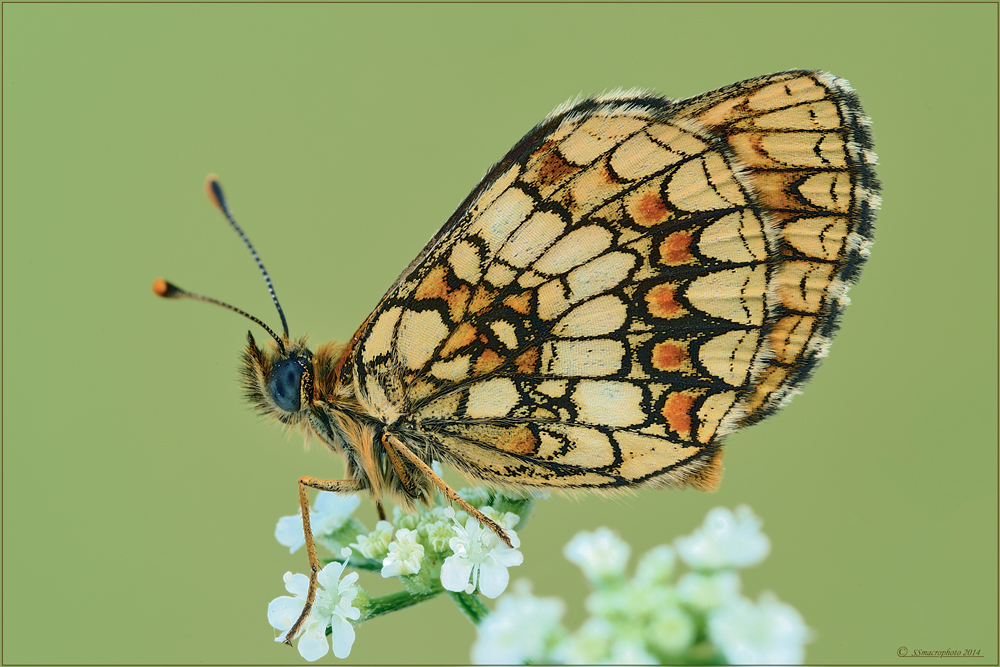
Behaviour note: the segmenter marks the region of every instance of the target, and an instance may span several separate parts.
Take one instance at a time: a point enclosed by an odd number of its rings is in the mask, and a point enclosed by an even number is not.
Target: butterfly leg
[[[386,444],[384,434],[383,437],[383,443],[385,451],[406,493],[412,498],[418,499],[423,497],[423,493],[417,479],[415,479],[408,467],[404,465],[397,448]]]
[[[396,437],[385,432],[382,436],[382,442],[388,452],[394,450],[405,458],[429,478],[442,492],[449,500],[456,503],[471,516],[497,534],[500,539],[508,546],[513,548],[510,538],[498,524],[486,516],[463,499],[434,472],[431,467],[418,457]]]
[[[298,481],[299,499],[305,540],[310,568],[310,576],[308,592],[304,608],[296,621],[292,624],[285,637],[284,643],[290,645],[302,627],[312,608],[315,598],[318,584],[317,579],[318,573],[321,569],[314,542],[309,515],[309,504],[308,489],[312,488],[337,493],[349,493],[361,490],[360,484],[353,480],[323,480],[310,477],[303,477]]]

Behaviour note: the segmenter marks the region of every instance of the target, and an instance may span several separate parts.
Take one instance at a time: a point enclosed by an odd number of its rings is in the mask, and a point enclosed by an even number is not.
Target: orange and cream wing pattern
[[[653,484],[715,488],[721,468],[720,437],[775,410],[808,376],[829,343],[847,292],[867,254],[877,189],[866,119],[846,82],[821,72],[796,71],[761,77],[681,102],[631,93],[592,99],[556,111],[525,137],[491,171],[392,288],[357,335],[346,369],[363,406],[388,429],[470,476],[508,485],[574,488]]]
[[[754,422],[776,409],[804,382],[828,348],[844,306],[849,303],[845,293],[858,278],[873,239],[873,218],[879,202],[869,122],[851,88],[841,79],[819,72],[788,72],[743,82],[685,101],[678,113],[704,124],[723,137],[743,169],[770,227],[776,228],[779,242],[778,267],[768,286],[778,300],[769,317],[764,364],[755,374],[753,388],[739,408],[745,414],[739,425]]]

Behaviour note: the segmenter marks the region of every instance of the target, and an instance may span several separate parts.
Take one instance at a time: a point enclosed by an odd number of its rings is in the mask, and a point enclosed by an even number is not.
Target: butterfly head
[[[244,388],[249,399],[259,412],[288,424],[294,424],[306,419],[313,402],[314,388],[314,374],[313,355],[306,345],[305,337],[297,342],[289,338],[287,322],[269,275],[253,246],[233,216],[215,175],[210,175],[205,181],[205,192],[211,202],[220,210],[248,248],[262,274],[281,321],[283,333],[280,337],[260,319],[227,303],[184,290],[162,279],[155,280],[152,287],[157,296],[174,299],[187,298],[214,304],[235,312],[260,325],[274,340],[274,344],[265,349],[259,348],[250,332],[243,358]]]
[[[245,395],[258,412],[287,424],[295,424],[306,418],[314,398],[314,373],[313,355],[306,345],[306,339],[295,342],[285,340],[283,346],[258,347],[252,335],[248,331],[248,342],[243,354],[243,374]]]

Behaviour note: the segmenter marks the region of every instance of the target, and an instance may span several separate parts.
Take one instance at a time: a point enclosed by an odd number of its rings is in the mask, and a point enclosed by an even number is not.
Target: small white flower
[[[351,605],[358,592],[356,582],[359,576],[357,572],[350,573],[341,580],[344,564],[333,561],[317,574],[319,584],[313,606],[299,636],[298,649],[303,658],[311,662],[320,659],[330,651],[330,644],[326,637],[326,628],[332,625],[333,649],[336,657],[345,658],[349,655],[355,638],[355,633],[350,621],[360,619],[360,611]],[[304,609],[310,579],[305,575],[288,572],[284,575],[286,589],[295,597],[281,596],[272,601],[268,608],[268,620],[272,627],[282,631],[276,641],[284,641],[288,630]]]
[[[381,560],[388,554],[388,546],[392,539],[393,531],[393,525],[387,521],[382,521],[378,522],[374,531],[366,535],[358,535],[357,542],[350,545],[358,550],[364,557],[374,560]]]
[[[416,541],[417,532],[406,529],[401,529],[396,532],[395,540],[388,545],[388,554],[384,560],[381,574],[383,578],[403,575],[414,574],[420,571],[422,560],[424,556],[424,547]]]
[[[417,529],[420,519],[420,513],[410,513],[396,506],[393,510],[392,524],[397,528],[404,528],[412,530]]]
[[[679,654],[691,645],[695,639],[696,629],[694,621],[689,614],[679,607],[670,605],[658,610],[653,620],[646,629],[646,641],[658,650],[669,655]]]
[[[343,494],[321,491],[309,513],[313,536],[329,535],[344,525],[361,501],[356,494]],[[305,540],[301,514],[280,517],[275,530],[275,537],[279,543],[290,548],[290,552],[294,553],[305,544]]]
[[[345,595],[339,601],[333,611],[330,621],[332,628],[331,637],[335,656],[342,659],[347,658],[350,654],[356,636],[354,628],[350,621],[360,618],[360,610],[352,606]]]
[[[472,649],[472,660],[474,664],[522,664],[528,661],[536,663],[546,662],[547,648],[561,632],[559,622],[565,610],[565,604],[557,598],[540,598],[532,596],[527,580],[521,580],[515,583],[513,593],[503,596],[497,603],[495,611],[484,619],[478,626],[478,637]]]
[[[761,593],[757,606],[745,598],[739,598],[710,615],[708,621],[708,634],[730,664],[801,664],[804,659],[804,646],[810,639],[810,632],[799,613],[790,605],[779,602],[771,592]]]
[[[336,593],[323,600],[326,605],[336,599],[336,605],[331,609],[319,605],[320,597],[317,592],[317,605],[321,617],[328,612],[332,631],[333,650],[336,657],[341,658],[348,657],[355,639],[355,631],[350,621],[360,619],[360,610],[351,605],[358,593],[356,583],[359,577],[357,572],[350,573],[341,580],[339,578],[346,565],[339,563],[331,563],[318,573],[318,582],[328,591],[333,591],[336,587]],[[339,565],[339,569],[332,567]]]
[[[595,664],[605,661],[609,653],[611,645],[616,636],[616,628],[610,621],[601,617],[591,617],[571,636],[556,646],[551,653],[553,661],[560,664]]]
[[[295,597],[281,596],[270,602],[268,609],[268,621],[275,628],[283,631],[276,641],[284,641],[285,633],[299,616],[304,607],[308,589],[309,579],[306,575],[287,572],[283,575],[286,590]]]
[[[496,510],[490,506],[485,506],[480,509],[483,514],[497,523],[502,528],[506,531],[514,529],[520,520],[520,516],[515,513],[507,512],[502,515]]]
[[[302,522],[301,515],[283,516],[278,520],[275,531],[275,537],[280,544],[289,548],[292,554],[305,544],[304,533]]]
[[[646,586],[633,581],[623,585],[609,585],[599,586],[586,598],[585,607],[591,614],[606,618],[617,623],[643,623],[654,616],[661,607],[678,605],[678,599],[674,590],[667,586]]]
[[[682,576],[677,583],[677,593],[679,598],[690,607],[703,612],[721,607],[738,598],[741,585],[739,577],[734,570],[724,570],[707,574],[689,572]]]
[[[654,665],[659,664],[656,658],[649,654],[646,650],[644,644],[641,640],[633,639],[617,640],[612,644],[610,656],[606,663],[616,665]]]
[[[690,536],[678,538],[674,543],[682,560],[694,569],[707,570],[745,567],[757,564],[766,558],[770,549],[770,541],[760,530],[762,522],[746,505],[737,507],[735,514],[726,508],[719,507],[711,510],[702,525]]]
[[[442,508],[441,513],[444,518],[449,520],[449,529],[453,528],[454,524],[464,525],[470,515],[464,510],[460,510],[456,511],[452,506],[447,506]]]
[[[623,589],[629,593],[627,616],[637,619],[651,619],[661,612],[661,610],[677,606],[679,601],[675,588],[665,585],[653,585],[633,579]]]
[[[422,531],[425,535],[425,540],[432,550],[439,553],[446,551],[450,540],[454,533],[452,529],[452,522],[449,520],[443,520],[428,524],[422,527]]]
[[[489,598],[496,598],[504,591],[509,580],[507,568],[519,565],[523,562],[523,554],[517,550],[519,541],[514,530],[505,531],[515,548],[507,547],[492,530],[470,517],[463,528],[460,524],[452,527],[457,536],[450,538],[449,545],[454,554],[446,558],[441,568],[441,583],[447,591],[473,593],[477,588]]]
[[[623,576],[630,552],[630,546],[608,528],[602,527],[592,533],[582,532],[574,536],[564,548],[564,556],[582,569],[585,576],[592,582]]]
[[[660,584],[667,584],[671,581],[674,571],[674,566],[676,559],[676,551],[668,545],[661,545],[653,548],[641,557],[638,563],[635,578],[636,583],[649,586]]]

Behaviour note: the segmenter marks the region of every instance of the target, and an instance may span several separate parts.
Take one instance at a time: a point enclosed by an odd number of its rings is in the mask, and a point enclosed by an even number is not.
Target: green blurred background
[[[316,342],[349,337],[395,278],[497,158],[556,105],[573,96],[633,85],[684,98],[745,78],[790,68],[821,68],[850,79],[872,119],[885,195],[874,250],[829,358],[800,397],[779,416],[728,439],[725,479],[719,493],[647,491],[628,498],[556,497],[541,503],[522,536],[525,563],[511,574],[533,580],[535,593],[566,598],[571,629],[583,619],[584,579],[560,552],[577,531],[612,526],[639,552],[695,529],[711,506],[749,504],[763,519],[774,548],[767,562],[744,573],[745,594],[771,589],[801,612],[817,637],[806,653],[810,663],[904,663],[896,649],[980,649],[978,664],[997,664],[997,6],[993,4],[635,4],[623,5],[3,4],[3,663],[301,663],[297,652],[275,643],[264,613],[286,570],[306,571],[305,554],[290,555],[271,536],[278,517],[295,512],[298,476],[339,477],[340,460],[258,420],[241,400],[236,366],[248,323],[217,308],[156,300],[148,285],[158,276],[245,308],[277,327],[277,317],[248,252],[201,193],[205,174],[219,172],[234,209],[271,271],[295,336],[308,331]],[[466,662],[475,631],[448,598],[362,625],[350,663]],[[395,590],[376,576],[362,582],[376,593]],[[372,526],[374,510],[364,501],[359,515]]]

